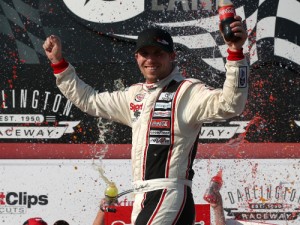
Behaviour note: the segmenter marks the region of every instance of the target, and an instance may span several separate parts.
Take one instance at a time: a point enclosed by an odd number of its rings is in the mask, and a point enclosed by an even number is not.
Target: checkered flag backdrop
[[[236,7],[236,11],[243,19],[249,34],[249,38],[244,47],[244,52],[249,54],[250,62],[251,65],[259,61],[282,60],[288,65],[294,67],[300,67],[300,59],[297,55],[300,51],[299,43],[300,35],[299,29],[300,13],[300,2],[296,0],[258,0],[240,1],[233,1]],[[64,18],[58,13],[66,13],[59,10],[59,5],[64,3],[49,2],[45,0],[1,0],[0,5],[0,28],[1,38],[5,42],[1,44],[4,50],[2,54],[4,61],[17,60],[22,63],[27,64],[37,64],[45,62],[45,55],[42,48],[42,44],[46,37],[54,31],[60,30],[60,33],[67,33],[70,28],[65,26],[63,22],[59,20]],[[136,21],[139,21],[134,25],[125,21],[120,25],[130,27],[134,26],[138,29],[145,24],[145,28],[152,23],[165,29],[169,30],[173,37],[178,50],[185,48],[193,58],[194,55],[200,56],[203,63],[213,68],[217,71],[224,72],[224,60],[227,48],[222,38],[220,38],[217,15],[211,15],[192,20],[184,20],[184,17],[180,17],[174,22],[157,22],[146,14],[142,13]],[[121,37],[130,40],[135,40],[137,35],[126,34],[117,32],[112,36],[114,41]],[[94,38],[80,36],[78,39],[87,38],[89,44],[93,45]],[[82,26],[73,26],[73,29],[82,29]],[[70,14],[67,19],[72,20],[73,18]],[[78,41],[74,40],[74,45],[77,45]],[[59,22],[53,24],[53,19]],[[75,49],[79,46],[71,46]],[[108,27],[113,25],[107,24]]]

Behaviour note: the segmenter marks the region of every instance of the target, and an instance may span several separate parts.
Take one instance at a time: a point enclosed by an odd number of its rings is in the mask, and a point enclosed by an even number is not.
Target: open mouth
[[[154,71],[158,69],[158,66],[145,66],[145,68],[149,70]]]

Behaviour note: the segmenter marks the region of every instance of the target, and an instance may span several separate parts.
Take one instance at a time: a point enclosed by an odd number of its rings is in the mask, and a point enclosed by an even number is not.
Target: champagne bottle
[[[105,197],[108,205],[110,205],[116,202],[117,200],[118,194],[118,190],[114,182],[110,182],[106,188],[105,191]]]

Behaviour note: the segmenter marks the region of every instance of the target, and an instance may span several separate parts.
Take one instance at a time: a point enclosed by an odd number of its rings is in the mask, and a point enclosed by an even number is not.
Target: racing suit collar
[[[143,89],[146,91],[152,91],[156,90],[157,87],[163,87],[173,80],[178,81],[176,82],[183,80],[184,78],[179,71],[179,68],[176,66],[175,66],[172,72],[165,78],[155,83],[143,83]]]

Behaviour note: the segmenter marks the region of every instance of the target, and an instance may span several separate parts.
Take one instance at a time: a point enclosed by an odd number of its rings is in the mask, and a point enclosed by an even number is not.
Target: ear
[[[138,53],[135,53],[136,54],[134,54],[136,61],[138,57]]]
[[[175,52],[171,52],[173,53],[170,53],[170,57],[172,61],[174,61],[176,57],[176,53]]]

